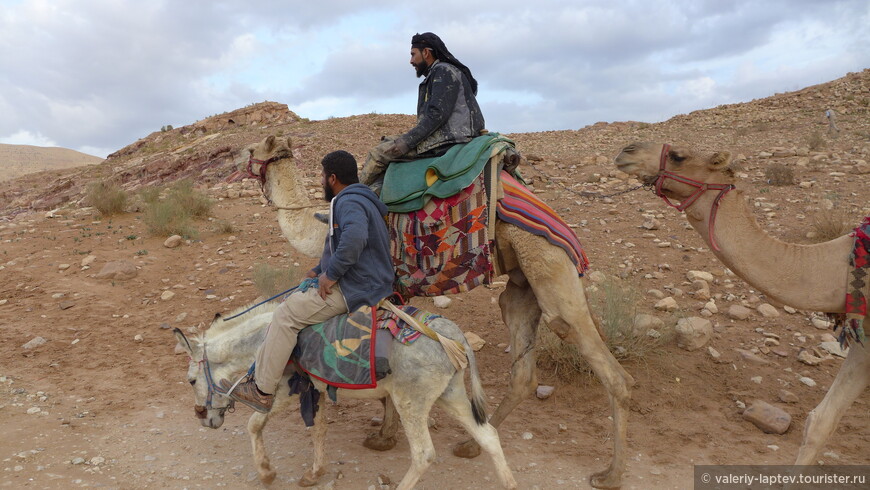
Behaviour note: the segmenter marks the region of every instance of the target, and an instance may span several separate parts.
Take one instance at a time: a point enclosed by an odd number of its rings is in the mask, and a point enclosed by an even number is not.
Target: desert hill
[[[97,157],[69,149],[52,147],[42,147],[27,145],[20,145],[0,144],[0,166],[5,170],[0,176],[0,181],[10,180],[26,174],[48,170],[64,169],[86,165],[92,165],[102,162],[102,158]]]
[[[264,102],[141,138],[95,165],[34,173],[0,184],[0,414],[4,419],[0,447],[6,448],[0,486],[54,488],[93,486],[133,488],[259,488],[245,425],[250,410],[239,405],[219,430],[204,428],[194,416],[187,357],[176,352],[172,327],[193,334],[215,317],[250,303],[260,294],[253,281],[260,265],[300,274],[316,262],[290,249],[278,226],[275,209],[263,199],[256,179],[236,180],[247,159],[242,149],[270,134],[292,137],[296,162],[312,197],[320,191],[319,160],[329,151],[345,148],[361,160],[382,135],[401,133],[414,123],[410,115],[371,114],[317,121],[300,118],[281,103]],[[719,263],[683,216],[644,189],[618,195],[638,182],[615,169],[612,160],[624,145],[637,140],[658,140],[733,153],[738,189],[727,198],[746,198],[761,229],[778,239],[807,244],[819,242],[816,218],[833,218],[852,227],[870,213],[870,69],[822,84],[745,103],[726,105],[676,116],[662,123],[602,122],[574,130],[510,134],[525,157],[520,169],[535,191],[575,229],[593,267],[584,281],[592,310],[601,318],[611,314],[624,319],[635,336],[613,336],[615,356],[635,379],[628,426],[628,465],[623,489],[691,489],[695,464],[791,464],[795,459],[808,412],[820,402],[843,362],[838,350],[829,351],[832,332],[818,312],[797,310],[763,296]],[[520,488],[588,488],[587,477],[606,466],[612,447],[609,400],[594,375],[570,371],[544,354],[565,347],[543,326],[536,354],[539,384],[555,388],[550,397],[525,399],[499,428],[499,435]],[[324,407],[329,424],[326,472],[319,488],[392,488],[410,463],[405,439],[387,454],[362,449],[361,442],[381,414],[378,403],[341,399]],[[81,201],[88,183],[109,178],[134,194],[187,177],[214,200],[211,220],[197,222],[198,234],[170,249],[163,236],[151,236],[136,198],[126,213],[105,218]],[[503,397],[513,360],[498,304],[504,278],[499,283],[453,297],[450,307],[437,307],[431,298],[414,298],[411,303],[451,319],[486,342],[476,354],[483,384],[493,407]],[[438,409],[432,411],[432,437],[439,456],[419,484],[421,488],[494,488],[496,481],[486,457],[463,461],[449,452],[466,435]],[[271,418],[265,440],[281,488],[293,486],[312,459],[308,434],[294,409]],[[868,465],[870,393],[866,389],[844,416],[819,459],[826,465]],[[783,434],[765,433],[743,416],[758,399],[787,414],[791,424]],[[671,335],[679,319],[711,322],[706,344],[692,351],[679,347]],[[624,338],[662,340],[641,356]],[[100,277],[112,262],[126,265],[125,276]]]

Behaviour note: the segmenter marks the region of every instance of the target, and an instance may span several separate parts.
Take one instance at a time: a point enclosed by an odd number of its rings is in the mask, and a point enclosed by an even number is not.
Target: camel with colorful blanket
[[[619,170],[638,177],[670,205],[685,213],[689,223],[710,247],[714,255],[743,280],[772,299],[799,309],[836,314],[841,344],[852,344],[846,359],[823,400],[807,417],[803,439],[795,464],[806,465],[815,463],[827,440],[836,428],[843,414],[870,383],[870,355],[864,338],[863,327],[867,320],[868,273],[870,269],[870,216],[852,233],[824,243],[805,245],[782,242],[765,233],[754,218],[741,190],[735,187],[734,172],[730,166],[730,152],[719,152],[707,155],[685,148],[656,143],[637,143],[625,147],[614,161]],[[671,204],[670,199],[678,201],[679,205]]]
[[[522,213],[511,214],[508,208],[505,213],[491,211],[491,219],[484,225],[492,231],[489,242],[480,245],[493,248],[495,269],[487,274],[507,273],[509,280],[499,299],[503,319],[510,332],[513,362],[509,390],[490,419],[490,424],[497,427],[520,402],[534,393],[537,387],[535,345],[540,321],[563,340],[575,345],[602,383],[609,396],[612,413],[613,460],[607,469],[590,477],[590,484],[600,488],[620,487],[627,460],[626,436],[630,389],[635,382],[610,352],[590,312],[580,273],[585,258],[572,253],[556,239],[531,232],[517,218],[522,219]],[[327,228],[312,215],[313,208],[324,206],[311,201],[295,162],[290,138],[269,137],[248,148],[248,173],[260,179],[264,195],[277,209],[279,223],[283,234],[297,251],[313,257],[320,256]],[[389,448],[394,444],[397,427],[385,424],[380,433],[366,443],[368,447]],[[503,176],[494,169],[500,164],[502,146],[494,146],[491,155],[483,154],[492,163],[480,174],[491,184]],[[457,456],[474,457],[481,452],[475,441],[467,441],[453,450]],[[499,188],[497,196],[504,192],[518,199],[523,196],[509,191],[510,184]],[[393,230],[394,238],[400,238],[401,231]],[[473,288],[476,278],[464,285]],[[454,292],[468,289],[460,286]],[[513,191],[522,192],[516,185]],[[479,180],[471,185],[482,185]]]

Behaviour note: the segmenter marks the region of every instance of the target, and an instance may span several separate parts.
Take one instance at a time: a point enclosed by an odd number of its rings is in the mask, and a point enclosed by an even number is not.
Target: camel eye
[[[628,145],[630,146],[626,146],[623,150],[624,153],[631,153],[635,152],[637,148],[636,147],[635,145]]]
[[[189,380],[189,384],[192,386],[194,386],[195,385],[197,380],[195,379],[191,379],[193,380]]]
[[[673,151],[671,151],[669,157],[676,163],[681,163],[686,160],[686,157],[677,152]]]

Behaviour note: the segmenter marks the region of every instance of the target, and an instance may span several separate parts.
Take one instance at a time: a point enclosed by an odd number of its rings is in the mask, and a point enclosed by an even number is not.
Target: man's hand
[[[328,295],[332,292],[331,288],[337,281],[332,280],[327,277],[325,273],[321,273],[318,279],[319,287],[318,292],[320,296],[324,301]]]
[[[305,275],[305,278],[313,278],[317,277],[317,274],[315,273],[313,269],[308,271],[307,271]]]
[[[388,145],[384,148],[384,152],[388,157],[397,158],[407,154],[409,150],[409,146],[401,138],[395,140]]]

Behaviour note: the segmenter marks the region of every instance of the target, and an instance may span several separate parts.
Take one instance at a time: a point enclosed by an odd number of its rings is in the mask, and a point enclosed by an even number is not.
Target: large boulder
[[[698,317],[683,318],[679,320],[675,328],[677,346],[689,351],[693,351],[704,347],[711,337],[713,330],[712,324],[709,320]]]
[[[135,265],[126,261],[113,261],[105,264],[99,273],[95,277],[99,279],[126,280],[131,279],[137,276],[138,272]]]

